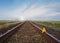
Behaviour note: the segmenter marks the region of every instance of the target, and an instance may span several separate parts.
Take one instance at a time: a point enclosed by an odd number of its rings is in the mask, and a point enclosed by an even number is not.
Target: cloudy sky
[[[23,19],[30,20],[60,20],[60,0],[0,0],[0,20],[19,20]]]

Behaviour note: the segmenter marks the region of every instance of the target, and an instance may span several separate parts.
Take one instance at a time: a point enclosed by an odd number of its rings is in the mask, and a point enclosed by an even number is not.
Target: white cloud
[[[33,19],[35,17],[42,17],[41,20],[42,18],[46,19],[44,18],[45,16],[47,20],[47,17],[56,16],[54,15],[60,14],[60,13],[52,11],[55,10],[53,8],[60,6],[58,4],[54,4],[42,5],[38,6],[40,5],[36,5],[38,4],[36,3],[34,4],[29,7],[29,5],[28,4],[24,4],[21,6],[14,9],[10,11],[7,11],[4,13],[1,14],[6,14],[7,16],[11,15],[9,16],[12,17],[19,19],[21,16],[27,19],[31,19],[32,18]]]
[[[13,10],[11,14],[15,15],[19,17],[19,16],[23,16],[29,19],[29,18],[34,17],[38,15],[40,16],[41,15],[47,12],[48,11],[47,7],[46,9],[44,5],[44,8],[42,5],[41,7],[37,7],[34,5],[33,5],[27,9],[27,7],[29,6],[25,5],[21,7],[14,10]],[[36,7],[36,8],[35,9],[35,7]]]
[[[27,9],[28,6],[27,5],[23,5],[23,6],[14,10],[13,11],[12,14],[15,15],[17,18],[20,18],[20,16],[22,16],[25,17],[26,19],[31,19],[31,18],[38,17],[39,15],[40,17],[46,17],[47,20],[47,17],[50,17],[50,16],[55,16],[57,13],[52,11],[52,8],[50,8],[50,6],[52,7],[55,7],[51,5],[49,6],[49,5],[46,5],[46,6],[44,5],[44,6],[38,6],[36,7],[36,5],[33,5]],[[56,6],[55,6],[56,7]],[[45,19],[45,18],[44,19]]]
[[[24,16],[29,17],[33,17],[39,15],[41,15],[47,12],[47,9],[42,7],[39,7],[35,8],[31,9],[33,8],[30,9],[30,8],[26,10],[23,14]]]

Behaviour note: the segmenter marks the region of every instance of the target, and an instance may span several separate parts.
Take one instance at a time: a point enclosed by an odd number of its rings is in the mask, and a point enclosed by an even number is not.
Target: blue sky
[[[60,20],[60,0],[0,0],[0,20],[21,20],[22,18],[30,20]]]

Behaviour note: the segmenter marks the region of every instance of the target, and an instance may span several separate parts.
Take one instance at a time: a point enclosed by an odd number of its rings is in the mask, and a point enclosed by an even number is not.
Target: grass
[[[0,30],[3,28],[5,28],[11,25],[18,23],[18,21],[8,21],[4,20],[6,21],[2,20],[2,22],[0,19]]]
[[[45,26],[48,33],[52,34],[52,35],[60,40],[60,21],[37,21],[34,23],[36,23],[42,28],[44,24],[44,26]],[[41,26],[42,26],[42,27],[41,27]]]
[[[47,21],[43,22],[45,21],[39,21],[41,22],[37,21],[36,23],[44,25],[50,27],[54,28],[56,30],[60,30],[60,21]]]

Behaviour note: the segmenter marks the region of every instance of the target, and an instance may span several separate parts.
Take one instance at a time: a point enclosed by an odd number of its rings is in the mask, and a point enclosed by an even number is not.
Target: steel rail
[[[0,35],[0,43],[2,43],[8,38],[12,35],[14,34],[12,33],[14,33],[19,29],[16,29],[20,27],[26,22],[21,22],[23,23],[20,23],[11,29]]]
[[[32,22],[30,22],[32,25],[38,29],[38,32],[39,30],[41,34],[45,37],[48,42],[49,43],[60,43],[60,40],[59,40],[52,35],[47,32],[46,33],[42,33],[42,29],[34,23]]]

